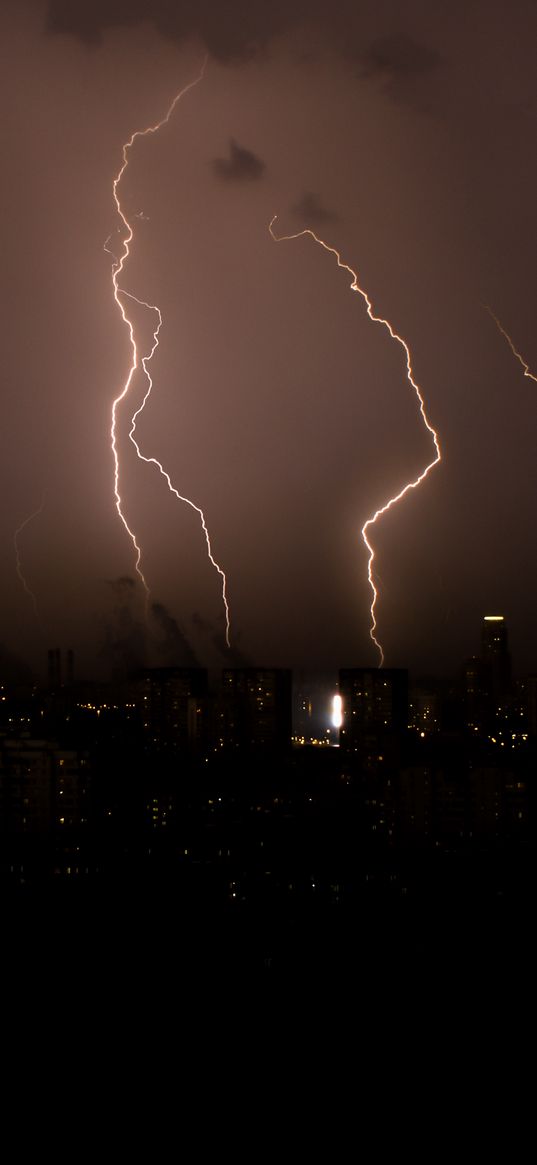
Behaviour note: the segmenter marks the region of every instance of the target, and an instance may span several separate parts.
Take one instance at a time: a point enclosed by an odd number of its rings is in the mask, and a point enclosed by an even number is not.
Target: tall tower
[[[196,748],[200,743],[206,712],[206,701],[208,682],[208,670],[201,668],[158,667],[144,669],[135,684],[136,702],[141,712],[146,746],[149,752],[171,757]]]
[[[405,732],[408,724],[408,673],[405,669],[383,668],[352,668],[339,670],[339,690],[342,698],[343,720],[340,732],[340,747],[347,751],[356,751],[363,746],[378,744]]]
[[[290,669],[246,667],[242,668],[225,668],[222,673],[222,708],[220,720],[220,738],[222,746],[227,749],[256,750],[285,753],[290,748],[292,729],[292,674]]]
[[[508,693],[511,682],[511,659],[508,646],[507,626],[503,615],[486,615],[483,620],[482,633],[482,650],[481,657],[489,673],[491,689],[491,693],[495,699],[500,699]]]

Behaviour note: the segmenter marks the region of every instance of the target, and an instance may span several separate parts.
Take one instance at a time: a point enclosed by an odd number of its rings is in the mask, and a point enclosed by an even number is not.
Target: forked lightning
[[[129,436],[139,459],[149,464],[154,464],[165,479],[169,489],[179,500],[186,503],[198,513],[206,541],[209,560],[221,577],[222,593],[226,622],[226,643],[230,645],[230,614],[227,598],[226,575],[213,556],[208,529],[203,511],[194,502],[180,494],[172,484],[170,477],[158,459],[143,455],[135,438],[136,422],[152,391],[153,383],[147,366],[158,346],[158,337],[163,322],[160,308],[137,297],[120,286],[120,279],[130,252],[130,247],[134,234],[134,229],[122,207],[119,196],[119,187],[129,162],[129,153],[137,139],[157,133],[170,119],[177,104],[186,93],[200,82],[204,75],[206,64],[205,60],[198,76],[184,87],[174,98],[162,120],[144,129],[133,132],[122,148],[122,165],[113,181],[113,195],[117,210],[124,229],[121,239],[121,252],[118,258],[114,257],[112,268],[113,293],[123,321],[128,329],[132,354],[130,368],[123,388],[112,404],[111,443],[114,465],[114,489],[116,509],[126,531],[132,542],[136,555],[135,567],[148,597],[149,589],[141,567],[141,548],[125,517],[119,487],[120,469],[116,438],[118,405],[128,396],[134,374],[140,363],[148,385],[141,405],[132,416]],[[126,310],[125,300],[130,300],[156,314],[157,324],[153,332],[153,344],[149,354],[139,358],[134,325]],[[139,213],[134,218],[146,217]]]
[[[358,292],[365,302],[369,318],[387,328],[392,339],[396,340],[404,349],[406,360],[407,377],[417,397],[423,421],[433,440],[435,456],[427,465],[417,478],[407,483],[396,495],[392,497],[369,518],[362,527],[361,534],[368,553],[367,577],[372,594],[370,609],[371,620],[370,637],[379,652],[379,667],[384,665],[384,652],[381,644],[375,634],[377,628],[376,609],[378,594],[374,579],[373,568],[375,553],[368,536],[370,528],[389,510],[411,490],[417,488],[429,473],[431,469],[441,461],[440,447],[437,432],[429,421],[421,391],[412,374],[410,350],[404,339],[395,332],[389,321],[374,314],[371,302],[367,294],[359,285],[357,274],[347,263],[343,262],[337,249],[327,243],[309,228],[290,235],[276,235],[272,227],[277,217],[275,214],[269,225],[269,230],[274,241],[281,242],[309,236],[325,250],[333,255],[336,259],[338,267],[348,272],[352,279],[351,290]]]

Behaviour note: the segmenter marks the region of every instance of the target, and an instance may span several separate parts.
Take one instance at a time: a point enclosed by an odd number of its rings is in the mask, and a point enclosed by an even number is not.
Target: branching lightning
[[[335,256],[338,267],[348,272],[352,279],[351,290],[359,293],[366,304],[367,314],[372,321],[382,324],[388,331],[392,339],[396,340],[405,351],[407,378],[415,392],[424,424],[432,438],[436,456],[430,461],[417,478],[407,483],[397,494],[392,497],[369,518],[365,522],[361,530],[362,538],[368,553],[367,576],[372,595],[370,610],[371,621],[370,630],[370,637],[379,652],[379,667],[384,665],[384,652],[381,644],[375,634],[377,628],[376,611],[378,593],[374,578],[373,568],[375,553],[368,535],[371,527],[411,490],[416,489],[428,475],[431,469],[442,460],[437,432],[428,420],[423,397],[420,389],[413,377],[410,350],[405,340],[395,332],[389,321],[374,314],[372,304],[367,294],[359,284],[357,273],[346,263],[342,261],[340,253],[308,228],[294,234],[277,236],[272,228],[278,215],[274,215],[269,225],[269,231],[275,242],[292,240],[308,235],[326,251]]]
[[[144,408],[153,388],[153,382],[147,367],[159,344],[159,335],[163,322],[160,308],[141,299],[121,287],[119,281],[130,253],[130,245],[134,236],[134,228],[123,210],[118,193],[122,178],[128,166],[129,153],[138,138],[157,133],[170,119],[178,103],[186,93],[200,82],[204,75],[207,61],[207,57],[197,77],[186,85],[173,99],[164,117],[159,121],[143,130],[134,131],[122,148],[122,165],[113,181],[113,195],[117,211],[122,223],[121,252],[119,257],[113,256],[112,273],[113,293],[123,321],[128,329],[132,355],[128,375],[122,390],[112,403],[111,443],[114,465],[114,489],[116,509],[136,553],[135,567],[149,599],[149,588],[141,567],[141,548],[124,515],[119,487],[120,469],[116,438],[117,412],[119,404],[128,396],[134,374],[140,363],[147,381],[147,388],[142,403],[132,416],[129,437],[140,460],[155,465],[166,481],[169,489],[176,497],[196,511],[199,516],[207,546],[208,559],[221,577],[222,593],[226,622],[226,643],[230,646],[230,615],[227,597],[227,582],[225,573],[213,556],[208,529],[203,511],[190,499],[180,494],[173,485],[169,475],[157,459],[143,454],[135,437],[137,419]],[[129,300],[155,313],[157,322],[153,332],[153,343],[149,354],[139,358],[134,325],[127,312],[124,300]],[[132,217],[141,219],[146,217],[142,211]],[[105,249],[111,253],[106,240]]]
[[[33,607],[35,616],[38,617],[38,609],[36,596],[29,586],[22,570],[22,565],[19,544],[19,537],[27,526],[37,517],[42,513],[45,502],[45,497],[44,495],[40,506],[21,523],[14,533],[14,542],[16,566],[17,573],[25,592],[31,600]]]
[[[506,332],[498,318],[488,304],[483,305],[495,323],[499,331],[506,340],[513,354],[521,365],[524,371],[524,375],[537,383],[537,377],[530,371],[529,366],[515,347],[510,335]]]

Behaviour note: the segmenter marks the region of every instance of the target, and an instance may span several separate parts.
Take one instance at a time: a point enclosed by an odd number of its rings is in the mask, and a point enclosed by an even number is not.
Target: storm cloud
[[[311,15],[312,6],[304,0],[272,0],[271,4],[263,0],[230,0],[225,5],[209,0],[98,0],[81,0],[74,6],[70,0],[50,0],[47,12],[47,27],[50,32],[72,35],[89,44],[98,44],[108,28],[131,26],[145,21],[153,24],[162,36],[180,43],[192,38],[199,38],[213,59],[231,63],[250,58],[263,50],[270,40]],[[315,18],[322,13],[325,5],[312,5]]]
[[[312,224],[319,224],[337,221],[339,217],[335,212],[324,206],[318,195],[312,192],[305,192],[296,204],[292,208],[293,214],[301,220],[305,225]]]
[[[397,83],[431,72],[442,60],[437,52],[411,36],[394,31],[371,39],[369,32],[370,18],[367,5],[358,5],[352,0],[341,0],[336,8],[325,0],[229,0],[225,5],[214,0],[79,0],[75,6],[70,0],[48,0],[46,26],[49,33],[71,35],[90,46],[99,44],[107,30],[146,23],[154,26],[162,37],[180,45],[198,39],[213,60],[233,65],[265,54],[270,44],[283,36],[298,33],[299,40],[308,45],[308,53],[320,44],[331,47],[343,57],[359,65],[364,74],[381,74],[395,88]],[[387,6],[386,17],[395,25],[399,23],[397,14]]]
[[[265,163],[251,151],[237,143],[233,138],[229,140],[229,158],[215,158],[212,163],[213,172],[220,179],[240,182],[260,179],[265,169]]]

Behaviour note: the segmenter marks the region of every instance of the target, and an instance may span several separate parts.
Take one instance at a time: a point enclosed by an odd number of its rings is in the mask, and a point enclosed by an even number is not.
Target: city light
[[[337,729],[341,727],[343,719],[342,708],[342,700],[341,695],[335,694],[332,699],[332,714],[331,718],[332,726]]]

